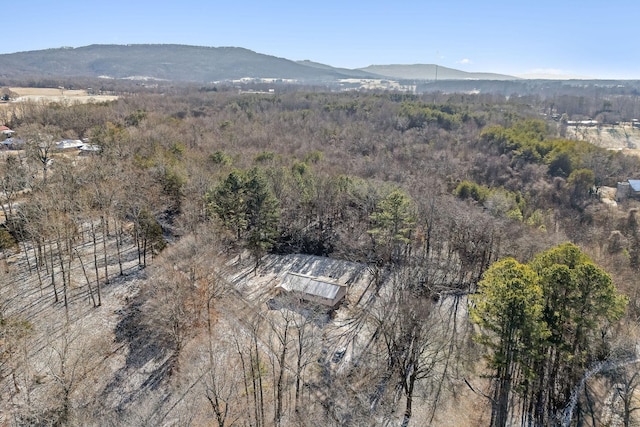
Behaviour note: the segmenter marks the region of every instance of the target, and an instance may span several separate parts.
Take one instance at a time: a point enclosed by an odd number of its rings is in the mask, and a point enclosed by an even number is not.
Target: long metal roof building
[[[340,284],[329,279],[322,278],[291,272],[287,272],[282,281],[278,287],[288,292],[298,294],[302,299],[318,303],[329,306],[334,307],[345,297],[347,286]]]

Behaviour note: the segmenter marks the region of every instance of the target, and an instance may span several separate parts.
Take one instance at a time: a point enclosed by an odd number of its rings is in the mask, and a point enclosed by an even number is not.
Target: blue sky
[[[17,0],[4,10],[4,35],[0,44],[0,54],[67,46],[77,47],[94,44],[172,43],[205,46],[238,46],[266,54],[297,60],[307,59],[338,67],[355,68],[375,64],[402,64],[433,63],[462,70],[492,72],[517,75],[530,74],[556,74],[600,78],[640,79],[640,2],[633,0],[584,1],[578,2],[539,0],[486,0],[481,2],[472,0],[397,0],[341,1],[327,0],[320,2],[242,0],[238,1],[192,0],[170,1],[124,0]]]

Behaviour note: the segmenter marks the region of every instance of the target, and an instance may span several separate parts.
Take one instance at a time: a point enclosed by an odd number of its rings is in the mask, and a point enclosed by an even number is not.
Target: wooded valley
[[[567,121],[599,116],[631,122],[640,112],[636,94],[535,96],[431,93],[422,95],[285,89],[267,93],[185,86],[151,90],[130,87],[113,102],[79,104],[35,102],[9,103],[0,110],[0,119],[24,145],[0,151],[0,194],[4,223],[0,231],[0,425],[351,426],[530,426],[627,426],[639,424],[640,229],[637,198],[611,199],[617,183],[640,178],[639,158],[565,137]],[[346,297],[333,307],[281,288],[288,273],[346,287]],[[65,139],[84,141],[99,150],[86,152],[58,148]]]

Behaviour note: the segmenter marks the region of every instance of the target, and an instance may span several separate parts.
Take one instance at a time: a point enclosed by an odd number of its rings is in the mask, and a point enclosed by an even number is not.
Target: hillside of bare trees
[[[566,96],[555,98],[457,94],[335,93],[296,90],[270,93],[241,93],[184,86],[160,94],[130,87],[114,101],[88,104],[28,102],[3,108],[4,123],[21,142],[0,151],[0,193],[3,221],[0,240],[0,425],[335,426],[633,425],[639,421],[638,378],[640,231],[637,199],[603,202],[604,190],[640,176],[639,158],[566,137],[562,124],[548,112],[588,117],[602,100],[575,104]],[[281,288],[291,275],[335,283],[347,289],[345,298],[332,308]],[[635,112],[634,95],[621,94],[606,105],[629,122]],[[62,149],[61,140],[78,140],[98,150]]]

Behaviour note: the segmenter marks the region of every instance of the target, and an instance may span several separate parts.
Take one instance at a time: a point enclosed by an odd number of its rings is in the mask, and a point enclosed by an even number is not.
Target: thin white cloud
[[[456,62],[459,64],[464,65],[468,65],[473,63],[473,61],[467,58],[465,58]]]

